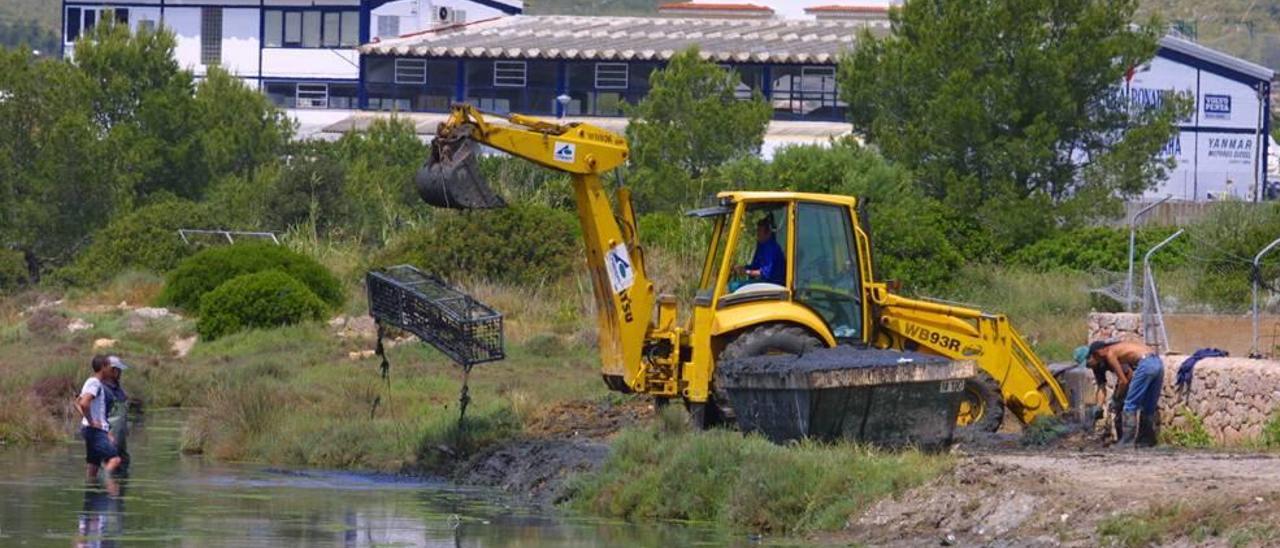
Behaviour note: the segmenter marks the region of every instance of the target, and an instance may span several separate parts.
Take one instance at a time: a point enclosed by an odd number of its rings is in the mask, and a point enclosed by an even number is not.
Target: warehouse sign
[[[1178,124],[1181,129],[1163,148],[1161,155],[1176,162],[1165,179],[1149,192],[1150,197],[1172,194],[1176,200],[1205,200],[1229,197],[1247,199],[1252,197],[1256,171],[1266,173],[1259,141],[1259,113],[1264,106],[1253,84],[1217,73],[1214,65],[1184,58],[1174,59],[1158,56],[1149,63],[1132,72],[1120,85],[1131,104],[1151,108],[1158,107],[1175,94],[1181,94],[1191,98],[1196,108]]]

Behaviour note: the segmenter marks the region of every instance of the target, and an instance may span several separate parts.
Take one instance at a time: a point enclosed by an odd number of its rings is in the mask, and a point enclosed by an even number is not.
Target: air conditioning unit
[[[434,10],[432,22],[437,25],[445,25],[456,24],[465,22],[465,11],[452,8],[448,6],[437,6]]]

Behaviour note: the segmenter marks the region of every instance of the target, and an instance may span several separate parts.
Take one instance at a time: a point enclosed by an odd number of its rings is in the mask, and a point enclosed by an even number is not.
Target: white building
[[[361,60],[356,48],[369,42],[442,26],[522,13],[522,0],[139,0],[119,1],[97,0],[63,0],[63,25],[64,55],[73,55],[74,41],[109,13],[135,30],[162,25],[175,33],[177,41],[175,54],[180,65],[200,76],[211,66],[218,65],[265,92],[280,105],[292,108],[357,108],[360,103]]]
[[[1269,120],[1272,70],[1175,36],[1161,38],[1158,54],[1148,63],[1134,69],[1121,85],[1130,99],[1139,104],[1158,104],[1174,92],[1189,95],[1195,105],[1191,115],[1180,122],[1180,133],[1167,145],[1165,153],[1176,161],[1177,165],[1168,178],[1148,194],[1149,198],[1171,195],[1177,200],[1198,201],[1235,198],[1249,200],[1267,197],[1267,191],[1260,192],[1258,183],[1267,181],[1270,124]]]

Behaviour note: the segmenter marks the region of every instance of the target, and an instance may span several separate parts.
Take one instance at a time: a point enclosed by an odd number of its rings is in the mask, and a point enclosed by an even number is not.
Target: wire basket
[[[451,287],[438,278],[407,264],[368,273],[366,279],[370,313],[376,320],[412,333],[465,367],[505,359],[502,315],[471,297]]]

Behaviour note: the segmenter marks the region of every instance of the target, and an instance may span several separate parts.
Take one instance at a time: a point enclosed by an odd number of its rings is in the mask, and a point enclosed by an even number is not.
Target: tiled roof
[[[667,60],[676,53],[693,45],[698,45],[704,57],[716,62],[829,64],[835,62],[840,53],[852,47],[859,32],[864,28],[888,32],[888,22],[827,21],[645,17],[534,16],[519,15],[434,30],[361,46],[363,54],[427,57],[458,57],[526,59],[635,60]]]
[[[690,2],[667,3],[658,6],[658,11],[676,10],[687,11],[732,11],[755,12],[762,12],[773,13],[772,9],[768,7],[752,4],[722,4]]]
[[[804,12],[811,13],[888,13],[888,6],[844,5],[823,5],[805,8]]]

